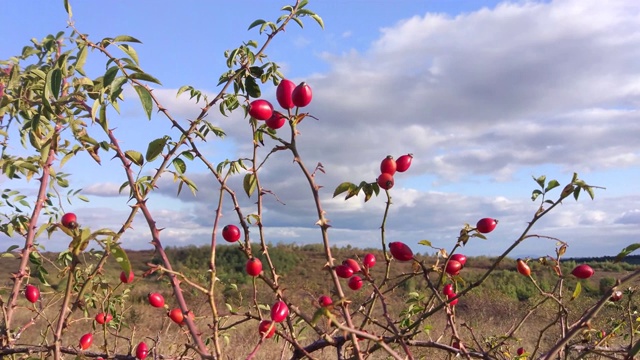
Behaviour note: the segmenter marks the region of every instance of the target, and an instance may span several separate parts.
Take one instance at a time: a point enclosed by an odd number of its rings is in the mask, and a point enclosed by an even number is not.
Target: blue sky
[[[301,150],[309,165],[321,161],[327,173],[318,179],[325,187],[323,199],[334,228],[330,234],[336,245],[378,246],[383,198],[364,204],[360,198],[345,201],[329,198],[333,188],[342,181],[374,181],[380,160],[387,155],[415,154],[413,169],[397,178],[393,191],[394,205],[388,224],[389,241],[405,241],[417,251],[428,251],[415,244],[427,238],[436,246],[451,249],[461,226],[483,217],[497,217],[501,223],[489,240],[470,243],[464,251],[470,255],[496,255],[516,238],[537,207],[528,199],[535,184],[530,177],[544,174],[565,183],[574,171],[591,184],[608,188],[596,193],[596,200],[568,201],[533,231],[569,242],[568,256],[613,255],[637,238],[640,222],[640,123],[638,117],[640,86],[640,4],[634,1],[567,0],[538,2],[458,1],[310,1],[308,7],[324,18],[325,31],[307,17],[305,30],[292,24],[267,51],[270,59],[281,64],[285,75],[297,82],[305,80],[314,88],[314,101],[307,109],[320,119],[301,126]],[[186,83],[214,94],[219,74],[225,70],[223,52],[249,39],[264,40],[256,31],[245,31],[255,18],[275,19],[284,1],[173,2],[169,1],[108,2],[104,1],[72,1],[76,27],[94,40],[128,33],[144,42],[136,46],[143,68],[164,83],[155,90],[175,116],[184,120],[197,114],[198,107],[183,98],[175,99],[175,90]],[[200,167],[190,164],[190,174],[201,190],[195,199],[188,191],[177,198],[171,180],[164,181],[150,204],[162,228],[165,246],[208,243],[216,188]],[[263,174],[266,186],[276,192],[286,205],[267,200],[267,234],[270,242],[312,243],[321,241],[313,219],[309,194],[289,157],[275,157],[272,170]],[[79,213],[82,225],[118,227],[126,213],[126,198],[116,194],[123,177],[116,161],[105,161],[99,169],[82,156],[64,168],[73,174],[74,188],[82,187],[92,202],[69,205],[65,210]],[[60,1],[32,1],[3,4],[4,26],[0,47],[0,60],[18,53],[29,40],[65,29],[67,18]],[[119,135],[126,146],[146,148],[145,144],[169,130],[165,120],[156,115],[149,124],[133,96],[118,119],[123,130]],[[209,141],[205,148],[215,162],[247,155],[247,126],[240,113],[227,118],[210,114],[228,133],[226,141]],[[535,240],[520,245],[513,256],[554,254],[554,242]],[[125,246],[136,249],[151,248],[141,220],[125,241]],[[99,56],[92,56],[91,76],[99,76],[103,62]],[[54,250],[64,247],[64,239],[50,239],[46,248]],[[264,97],[274,101],[273,88],[264,86]]]

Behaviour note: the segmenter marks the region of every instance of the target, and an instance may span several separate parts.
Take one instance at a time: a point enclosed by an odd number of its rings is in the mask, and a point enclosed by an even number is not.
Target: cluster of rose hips
[[[380,167],[381,174],[378,177],[376,181],[380,188],[387,190],[391,189],[394,185],[394,174],[397,172],[404,172],[409,169],[413,158],[412,154],[407,154],[400,156],[396,161],[390,154],[382,160]]]
[[[285,320],[289,314],[289,309],[285,302],[279,299],[277,302],[272,305],[270,314],[271,320],[263,320],[260,322],[258,327],[260,335],[270,339],[275,333],[275,325]],[[228,224],[222,230],[222,235],[225,241],[232,243],[236,242],[240,239],[241,235],[240,229],[236,225]],[[253,277],[259,276],[262,271],[262,263],[258,258],[252,257],[247,260],[246,267],[245,267],[247,274]]]
[[[276,91],[276,97],[279,104],[283,109],[290,110],[295,107],[299,108],[306,107],[312,101],[312,91],[309,85],[305,81],[296,86],[291,80],[283,79],[279,84]],[[264,121],[269,128],[276,130],[282,127],[285,123],[287,118],[281,113],[274,110],[273,106],[269,101],[262,99],[258,99],[253,101],[249,104],[248,111],[251,116],[257,120]]]
[[[370,269],[375,265],[376,261],[375,255],[368,253],[363,259],[362,264],[362,268],[356,260],[349,258],[344,260],[342,264],[335,267],[336,275],[341,278],[348,279],[348,284],[349,288],[355,291],[360,289],[363,285],[363,281],[361,277],[353,274],[362,272],[366,277],[368,274]]]

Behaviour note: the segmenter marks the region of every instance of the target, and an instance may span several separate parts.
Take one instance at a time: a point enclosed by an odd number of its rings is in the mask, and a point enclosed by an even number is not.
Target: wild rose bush
[[[385,196],[387,205],[381,217],[380,245],[382,259],[367,253],[358,258],[336,259],[332,256],[330,226],[323,204],[322,174],[327,170],[319,163],[310,166],[300,154],[299,132],[304,131],[304,119],[315,117],[304,109],[313,99],[312,83],[293,84],[267,56],[267,48],[290,26],[310,20],[323,27],[323,20],[302,1],[282,7],[282,15],[274,21],[256,20],[248,29],[266,36],[263,42],[251,40],[225,53],[227,67],[220,76],[215,97],[188,85],[180,88],[202,110],[196,118],[186,122],[176,118],[154,93],[161,81],[144,71],[135,49],[140,41],[127,35],[95,40],[70,24],[71,31],[48,36],[24,48],[23,53],[0,63],[0,135],[2,139],[1,167],[4,175],[0,232],[24,243],[10,248],[1,256],[19,260],[19,266],[9,276],[11,281],[0,288],[0,354],[5,358],[107,358],[111,359],[178,358],[222,359],[236,357],[259,358],[262,345],[280,339],[290,359],[317,358],[333,353],[335,358],[373,359],[376,352],[387,358],[412,359],[430,349],[432,355],[487,359],[581,357],[598,355],[629,359],[639,351],[633,281],[640,275],[640,269],[620,279],[582,314],[572,314],[568,304],[581,294],[580,281],[568,295],[565,280],[571,276],[586,280],[594,270],[583,266],[566,274],[560,265],[568,244],[551,236],[530,233],[538,220],[585,192],[593,199],[595,188],[575,175],[564,184],[538,176],[531,198],[538,204],[525,229],[477,281],[465,281],[466,257],[461,253],[468,241],[490,241],[490,233],[499,223],[490,217],[463,226],[450,249],[435,248],[427,239],[418,243],[437,254],[436,258],[418,256],[402,241],[387,242],[385,231],[395,182],[403,171],[411,171],[411,153],[381,159],[380,177],[354,183],[349,178],[335,189],[332,196],[366,202],[374,196]],[[261,174],[273,156],[290,156],[310,189],[309,206],[315,210],[326,264],[322,270],[332,293],[318,294],[312,306],[298,301],[271,259],[263,220],[265,196],[275,196],[261,183]],[[156,210],[150,203],[161,177],[169,174],[177,184],[177,194],[186,189],[197,195],[198,187],[214,185],[219,194],[212,220],[209,270],[204,277],[192,278],[174,270],[164,248],[162,230],[172,225],[156,223]],[[485,281],[518,245],[532,237],[555,241],[555,256],[518,260],[511,268],[534,283],[540,295],[525,314],[514,314],[510,331],[503,334],[477,334],[456,316],[456,309],[470,291],[481,288]],[[185,328],[190,336],[171,353],[161,346],[165,333],[123,336],[124,313],[130,310],[129,284],[142,274],[134,273],[127,255],[127,236],[135,217],[144,217],[160,264],[150,263],[144,275],[163,274],[168,280],[175,298],[166,300],[158,291],[148,294],[148,305],[166,311],[166,319]],[[63,202],[89,200],[73,187],[73,175],[63,172],[65,164],[88,155],[98,168],[104,159],[114,159],[122,164],[122,192],[129,194],[129,202],[121,205],[130,212],[119,228],[91,228],[83,225],[82,214],[64,213]],[[216,246],[224,239],[246,257],[245,270],[254,278],[252,295],[239,307],[221,306],[220,289],[228,285],[220,282],[216,265]],[[242,112],[251,131],[251,152],[231,161],[206,157],[202,149],[205,142],[224,141],[225,130],[216,125],[216,118]],[[130,129],[118,119],[121,104],[130,97],[138,100],[150,122],[168,122],[172,131],[138,148],[124,147],[118,138]],[[619,304],[620,317],[611,334],[595,336],[590,323],[605,305]],[[390,311],[389,304],[411,278],[424,282],[428,291],[408,293],[401,312]],[[42,253],[49,236],[66,236],[70,246],[50,265]],[[540,328],[530,328],[529,317],[551,302],[556,310],[554,320]],[[188,164],[199,162],[215,179],[217,184],[197,184],[188,177]],[[256,329],[252,347],[234,343],[233,328],[249,323]],[[558,279],[551,288],[540,287],[528,266],[535,262]],[[107,71],[90,77],[84,69],[89,53],[99,54]],[[186,298],[185,288],[206,298],[208,312],[195,314]],[[537,333],[537,347],[525,349],[518,345],[518,335],[524,331]],[[448,325],[439,335],[429,331],[429,318],[444,314]],[[39,344],[21,342],[21,334],[29,328],[39,328]],[[113,261],[122,268],[120,279],[108,279],[102,269]],[[51,265],[66,285],[54,288],[48,282]],[[68,337],[70,326],[88,329],[80,339]],[[276,99],[262,98],[262,88],[276,86]],[[256,204],[249,214],[240,205],[243,197],[248,197]],[[363,301],[354,302],[345,288],[364,293]],[[620,259],[640,246],[633,243],[620,252]],[[232,188],[230,180],[242,176],[242,188]],[[541,341],[549,333],[557,337],[549,347]],[[17,322],[18,313],[29,313],[30,321]],[[36,196],[16,190],[36,186]],[[233,222],[221,222],[226,206],[235,210],[224,215]],[[63,4],[71,19],[71,6],[66,0]],[[264,261],[254,254],[256,243]],[[391,270],[403,265],[400,276]],[[612,335],[622,340],[611,346]],[[100,333],[100,344],[93,340]]]

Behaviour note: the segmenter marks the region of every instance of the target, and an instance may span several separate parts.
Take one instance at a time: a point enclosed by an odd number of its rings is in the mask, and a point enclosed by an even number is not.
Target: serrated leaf
[[[104,87],[108,87],[112,83],[116,76],[118,71],[119,70],[117,66],[113,66],[106,70],[104,77],[103,78],[103,85]]]
[[[244,178],[243,181],[243,187],[248,197],[251,197],[252,193],[256,190],[257,182],[257,181],[256,177],[254,173],[247,173]]]
[[[134,87],[139,97],[144,110],[149,120],[151,119],[151,115],[153,108],[153,103],[151,95],[149,91],[143,86],[136,85]]]
[[[580,295],[582,288],[582,287],[580,282],[577,282],[576,287],[573,292],[572,296],[570,300],[574,300],[575,299]]]
[[[335,197],[341,194],[342,193],[347,191],[353,187],[354,189],[356,185],[349,182],[344,182],[342,183],[336,187],[335,191],[334,189],[333,197]]]
[[[162,152],[168,140],[167,136],[164,137],[156,139],[149,143],[145,158],[147,162],[150,162],[156,159]]]
[[[144,163],[144,159],[141,153],[133,150],[128,150],[126,151],[125,152],[125,157],[130,160],[135,164],[141,167]]]
[[[418,244],[427,246],[432,247],[432,243],[430,241],[426,240],[420,240],[418,243]]]

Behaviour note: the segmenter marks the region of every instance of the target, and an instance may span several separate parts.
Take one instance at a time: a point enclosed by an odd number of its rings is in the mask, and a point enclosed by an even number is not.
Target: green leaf
[[[544,175],[541,176],[537,178],[534,177],[533,179],[537,182],[541,189],[544,189],[544,185],[546,180],[546,176]]]
[[[621,251],[616,257],[614,261],[617,262],[621,261],[622,259],[631,253],[639,248],[640,248],[640,243],[635,243],[628,246],[621,250]]]
[[[255,98],[259,98],[261,95],[261,91],[259,86],[253,77],[249,76],[245,78],[245,86],[247,94],[251,97]]]
[[[112,41],[113,43],[120,42],[125,42],[142,43],[141,41],[131,36],[125,35],[119,35],[121,36],[116,36]]]
[[[349,182],[344,182],[342,183],[336,187],[335,191],[334,189],[333,197],[335,197],[341,194],[342,193],[347,191],[352,188],[355,188],[355,184],[353,184]]]
[[[168,136],[164,136],[164,137],[156,139],[149,143],[145,158],[146,158],[147,163],[148,162],[155,160],[162,152],[169,138]]]
[[[118,71],[119,70],[117,66],[112,66],[106,71],[104,76],[103,79],[103,85],[104,87],[108,87],[112,83],[116,76]]]
[[[137,53],[134,48],[126,44],[122,44],[117,46],[124,52],[138,65],[139,65],[139,59]]]
[[[126,151],[125,152],[125,157],[130,160],[134,163],[139,166],[142,166],[144,163],[144,159],[141,153],[133,150],[128,150]]]
[[[581,284],[582,283],[578,282],[570,300],[573,300],[577,298],[580,294],[582,289]]]
[[[253,28],[266,22],[266,21],[262,19],[259,19],[252,22],[247,30],[251,30]]]
[[[319,25],[323,30],[324,28],[324,23],[321,17],[316,14],[313,14],[309,16],[314,19]]]
[[[84,65],[85,65],[88,52],[88,47],[86,46],[82,46],[82,47],[78,53],[76,63],[75,65],[76,69],[80,74],[85,75],[84,69]]]
[[[67,13],[69,17],[71,17],[73,16],[72,11],[71,4],[70,6],[69,0],[64,0],[64,6],[65,10]]]
[[[537,189],[534,189],[532,193],[531,200],[534,201],[536,200],[538,196],[542,194],[542,191]]]
[[[143,86],[136,85],[134,87],[139,97],[144,110],[149,120],[151,119],[151,115],[153,108],[153,101],[150,92]]]
[[[256,177],[254,173],[247,173],[244,178],[243,181],[243,187],[248,197],[251,197],[252,193],[256,190],[257,182],[257,181]]]
[[[635,358],[635,356],[640,350],[640,341],[637,341],[633,346],[629,352],[626,357],[627,359],[631,359]]]
[[[147,81],[158,84],[158,85],[162,85],[160,81],[156,78],[146,73],[142,72],[136,72],[129,75],[130,80],[131,79],[135,79],[140,80]]]
[[[45,93],[45,98],[49,98],[52,95],[56,99],[58,99],[61,87],[62,81],[62,73],[59,68],[55,68],[47,73]]]
[[[181,159],[179,158],[175,158],[172,162],[175,169],[177,173],[183,175],[186,171],[186,166],[185,162]]]
[[[560,186],[559,182],[558,181],[554,179],[549,181],[546,188],[545,187],[545,192],[547,192],[551,190],[556,187]]]
[[[125,274],[129,274],[131,270],[131,266],[130,262],[126,253],[120,246],[116,244],[112,244],[110,248],[111,255],[113,256],[116,261],[120,266],[122,270]]]
[[[420,240],[418,243],[418,244],[427,246],[432,247],[432,243],[430,241],[426,240]]]

